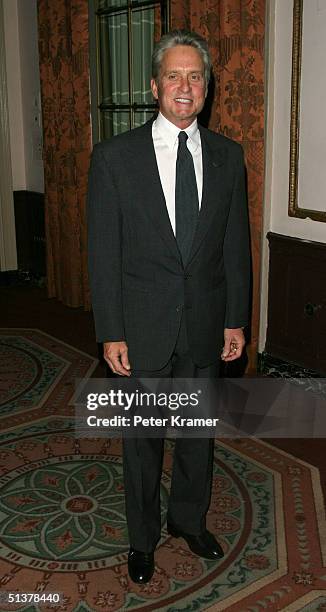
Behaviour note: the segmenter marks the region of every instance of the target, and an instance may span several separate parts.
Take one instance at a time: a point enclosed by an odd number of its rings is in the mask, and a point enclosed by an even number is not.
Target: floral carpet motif
[[[16,425],[52,414],[67,414],[67,407],[74,391],[76,379],[91,375],[99,361],[45,333],[35,329],[13,328],[5,329],[0,327],[0,428],[4,429],[10,425]],[[69,407],[68,411],[73,415],[73,408]]]
[[[326,573],[325,518],[318,469],[254,438],[216,441],[211,504],[207,517],[207,526],[217,537],[225,552],[225,557],[218,562],[201,559],[192,554],[183,539],[175,539],[167,534],[165,520],[173,457],[173,440],[167,440],[161,487],[162,515],[162,536],[155,554],[155,574],[147,585],[135,585],[129,578],[127,568],[128,541],[126,528],[120,439],[76,438],[72,408],[69,403],[74,390],[74,379],[89,375],[97,363],[92,358],[40,332],[33,330],[5,330],[0,348],[4,357],[1,368],[0,451],[0,591],[27,593],[62,593],[61,603],[0,605],[0,610],[71,612],[145,611],[186,612],[205,610],[239,612],[259,612],[263,610],[307,611],[326,612]]]
[[[75,439],[73,419],[53,418],[3,432],[0,441],[0,591],[64,593],[62,602],[54,606],[19,606],[8,608],[28,612],[53,609],[57,612],[89,612],[125,610],[160,610],[169,611],[208,610],[253,611],[267,608],[273,610],[291,610],[291,603],[310,594],[309,603],[293,609],[324,610],[326,577],[318,525],[322,528],[323,519],[318,476],[314,469],[282,452],[255,440],[218,442],[216,446],[212,498],[207,520],[208,528],[215,533],[225,552],[225,558],[218,563],[201,559],[192,554],[183,540],[173,538],[166,533],[165,519],[173,453],[173,441],[167,440],[161,489],[163,534],[155,555],[156,568],[152,581],[146,585],[135,585],[129,579],[127,569],[128,543],[125,522],[120,439]]]

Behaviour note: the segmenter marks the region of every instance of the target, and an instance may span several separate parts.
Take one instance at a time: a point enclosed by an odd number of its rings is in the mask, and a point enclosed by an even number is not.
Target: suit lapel
[[[142,197],[142,206],[146,207],[147,214],[167,246],[182,265],[181,257],[172,228],[160,179],[152,137],[152,119],[134,133],[134,137],[138,139],[137,143],[133,142],[131,148],[126,150],[129,170],[134,172],[137,180],[142,181],[143,174],[146,167],[146,179],[141,183]],[[187,266],[195,256],[210,226],[219,205],[224,206],[220,195],[223,179],[224,151],[222,147],[213,148],[208,141],[207,135],[200,125],[203,165],[203,190],[201,208],[199,215],[197,227]]]
[[[201,138],[203,165],[203,187],[202,200],[197,227],[187,266],[188,266],[196,254],[211,224],[213,217],[216,213],[218,205],[223,205],[220,196],[223,177],[223,166],[225,161],[223,148],[212,148],[209,143],[206,135],[199,125]]]
[[[146,207],[148,215],[167,246],[172,252],[181,262],[181,258],[170,221],[163,190],[161,185],[152,136],[152,126],[153,120],[151,120],[138,130],[137,138],[139,139],[138,146],[125,152],[130,154],[129,163],[141,183],[143,197],[142,200],[142,205]],[[141,179],[144,175],[144,168],[146,168],[146,180]],[[134,153],[135,149],[138,153],[136,158]]]

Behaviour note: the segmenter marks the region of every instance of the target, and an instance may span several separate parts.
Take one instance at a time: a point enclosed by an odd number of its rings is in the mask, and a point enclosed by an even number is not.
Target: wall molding
[[[4,271],[17,269],[17,259],[13,192],[10,142],[9,121],[7,85],[6,62],[4,35],[4,25],[3,2],[4,1],[0,0],[0,271]]]

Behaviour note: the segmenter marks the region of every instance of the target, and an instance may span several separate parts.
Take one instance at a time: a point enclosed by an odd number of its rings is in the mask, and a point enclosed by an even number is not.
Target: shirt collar
[[[155,122],[157,130],[164,141],[171,151],[176,146],[178,139],[178,135],[181,130],[176,125],[171,122],[159,112]],[[190,126],[183,130],[187,133],[192,151],[194,154],[200,144],[200,134],[196,117]]]

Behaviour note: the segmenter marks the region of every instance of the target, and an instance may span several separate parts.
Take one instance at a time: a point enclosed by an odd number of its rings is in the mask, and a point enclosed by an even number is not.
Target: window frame
[[[91,79],[91,109],[93,132],[93,141],[96,142],[103,140],[102,125],[102,113],[107,112],[125,112],[129,114],[129,131],[135,127],[134,122],[135,113],[141,111],[153,111],[153,114],[157,108],[157,103],[138,103],[133,100],[133,86],[132,73],[133,63],[132,38],[132,12],[138,9],[150,8],[160,6],[161,20],[161,35],[167,32],[170,26],[170,0],[141,0],[138,2],[134,0],[122,0],[121,6],[97,9],[97,0],[89,0],[90,47]],[[128,24],[128,69],[129,91],[129,103],[122,104],[112,103],[103,103],[101,100],[101,69],[100,46],[99,19],[104,15],[117,15],[122,12],[127,12]]]

